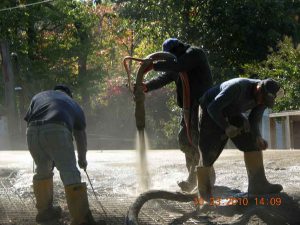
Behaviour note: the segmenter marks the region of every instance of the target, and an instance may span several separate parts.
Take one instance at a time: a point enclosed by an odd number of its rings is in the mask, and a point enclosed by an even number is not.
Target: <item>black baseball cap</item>
[[[164,52],[172,52],[172,50],[181,44],[182,44],[182,42],[176,38],[169,38],[167,39],[163,42],[162,47]]]
[[[270,78],[266,79],[265,79],[260,82],[260,85],[262,89],[262,91],[264,102],[267,107],[271,108],[273,107],[275,103],[275,99],[277,96],[277,92],[279,92],[280,88],[280,84],[276,81]]]
[[[70,89],[65,85],[61,84],[57,85],[52,89],[55,90],[59,90],[64,92],[70,96],[72,99],[72,93]]]

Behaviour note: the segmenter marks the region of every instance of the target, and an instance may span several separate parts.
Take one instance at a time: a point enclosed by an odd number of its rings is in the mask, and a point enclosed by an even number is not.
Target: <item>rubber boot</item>
[[[244,158],[248,176],[248,194],[253,195],[273,194],[278,193],[283,189],[282,185],[278,184],[273,184],[269,183],[265,175],[265,172],[263,162],[263,156],[262,151],[254,151],[250,152],[244,152]]]
[[[66,186],[65,187],[65,192],[68,206],[70,214],[71,214],[71,225],[98,225],[100,224],[105,225],[105,221],[102,221],[98,223],[96,223],[93,217],[89,208],[86,183],[80,183],[78,184],[74,184]]]
[[[34,194],[36,198],[36,207],[38,211],[38,213],[36,217],[36,222],[45,222],[51,220],[57,219],[61,217],[62,210],[59,206],[55,207],[53,207],[53,180],[54,179],[50,178],[49,179],[37,180],[33,180],[33,184]]]
[[[197,185],[197,175],[195,170],[195,166],[191,166],[189,170],[189,174],[188,177],[186,181],[182,181],[178,183],[178,186],[181,188],[182,192],[186,192],[189,193],[193,190],[194,190]]]
[[[216,178],[211,177],[212,171],[214,171],[214,169],[212,166],[208,167],[203,167],[197,166],[197,170],[198,190],[198,197],[203,199],[208,202],[212,196],[212,184],[215,181],[211,180]]]

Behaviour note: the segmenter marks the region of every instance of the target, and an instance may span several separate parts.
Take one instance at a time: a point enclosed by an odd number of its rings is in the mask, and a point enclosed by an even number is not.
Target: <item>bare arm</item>
[[[87,147],[87,139],[85,130],[73,130],[73,134],[76,142],[78,158],[78,163],[80,167],[86,169],[87,163],[86,159]]]

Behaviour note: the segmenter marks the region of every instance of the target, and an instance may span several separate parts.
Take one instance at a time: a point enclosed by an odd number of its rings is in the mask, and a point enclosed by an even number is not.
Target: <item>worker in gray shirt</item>
[[[38,211],[36,218],[36,222],[43,222],[61,217],[61,207],[53,207],[53,170],[54,166],[59,170],[60,176],[65,187],[65,192],[68,206],[72,219],[71,225],[83,225],[87,224],[92,225],[96,224],[90,211],[88,202],[86,184],[81,182],[80,172],[76,166],[76,160],[73,143],[73,135],[74,135],[77,147],[79,167],[85,170],[87,167],[86,152],[87,154],[86,125],[85,116],[83,111],[79,105],[72,99],[72,94],[69,88],[64,85],[58,85],[52,90],[44,91],[37,94],[33,97],[25,117],[28,125],[27,132],[27,137],[28,147],[36,165],[35,174],[33,178],[33,187],[36,200],[36,207]]]
[[[262,151],[268,148],[267,141],[262,138],[259,127],[265,108],[272,108],[275,102],[275,99],[280,92],[280,87],[278,83],[272,79],[260,80],[256,79],[236,78],[227,81],[208,90],[200,100],[201,108],[199,118],[200,118],[199,127],[200,132],[199,137],[199,148],[202,154],[203,164],[206,168],[212,166],[219,156],[227,142],[229,137],[237,148],[244,152],[244,158],[248,175],[248,194],[263,194],[278,193],[284,188],[279,184],[272,184],[267,181],[265,174]],[[243,113],[250,111],[248,117]]]

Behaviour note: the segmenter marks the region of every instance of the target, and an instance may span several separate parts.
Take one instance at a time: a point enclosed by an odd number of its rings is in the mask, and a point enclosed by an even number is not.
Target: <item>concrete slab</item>
[[[217,205],[196,211],[194,203],[180,203],[164,200],[151,200],[145,204],[139,215],[141,224],[273,224],[300,224],[300,162],[300,151],[276,150],[264,151],[266,174],[270,181],[281,183],[285,189],[282,194],[274,196],[263,196],[265,204],[261,201],[251,203],[244,205],[222,207]],[[88,171],[97,194],[108,215],[108,224],[123,224],[127,209],[140,192],[136,162],[136,152],[132,150],[116,151],[88,151]],[[36,212],[35,207],[35,200],[33,195],[31,183],[33,174],[33,163],[29,151],[0,151],[0,225],[30,225],[35,224],[34,220]],[[187,175],[184,156],[179,150],[153,150],[148,152],[148,163],[150,178],[150,189],[160,189],[172,191],[180,191],[176,182],[185,179]],[[224,150],[220,157],[215,164],[217,178],[215,191],[216,197],[229,198],[239,192],[245,192],[247,188],[247,179],[242,152],[235,150]],[[63,218],[55,224],[51,223],[49,225],[68,224],[69,216],[64,195],[64,189],[57,170],[55,171],[54,182],[55,196],[55,203],[60,205],[64,211]],[[92,212],[96,219],[104,218],[103,213],[94,196],[88,184],[88,192]],[[82,180],[87,182],[86,176],[82,172]],[[256,197],[261,200],[262,195]]]

